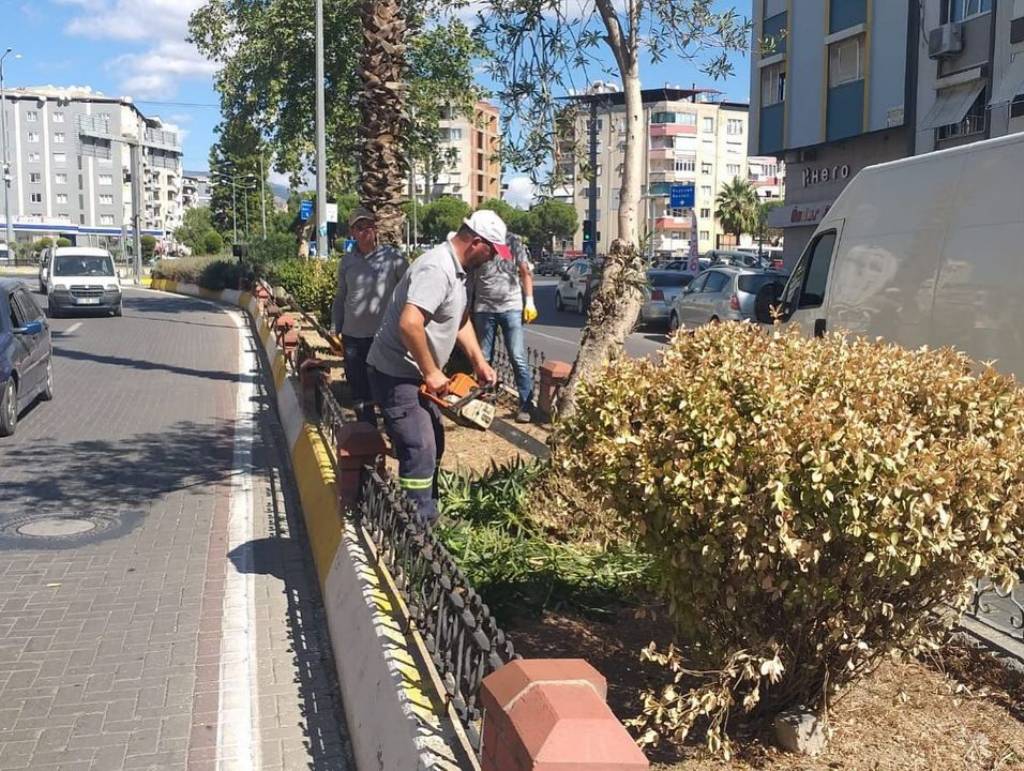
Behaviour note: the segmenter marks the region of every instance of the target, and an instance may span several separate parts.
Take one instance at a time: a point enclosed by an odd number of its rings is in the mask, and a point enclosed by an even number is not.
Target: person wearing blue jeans
[[[509,261],[492,261],[477,269],[472,281],[473,323],[484,356],[490,363],[493,359],[497,333],[500,329],[515,375],[518,400],[517,423],[530,423],[532,416],[533,380],[526,358],[523,323],[532,323],[538,316],[533,297],[533,278],[527,252],[520,238],[509,233],[508,244],[514,259]]]

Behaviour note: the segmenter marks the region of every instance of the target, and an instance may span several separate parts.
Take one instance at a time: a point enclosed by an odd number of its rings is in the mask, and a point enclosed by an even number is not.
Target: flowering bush
[[[965,607],[974,580],[985,575],[1008,587],[1024,563],[1024,395],[1013,380],[984,367],[975,377],[970,361],[951,351],[916,351],[834,335],[818,340],[746,325],[721,324],[677,336],[660,361],[621,360],[600,379],[583,387],[577,413],[562,427],[557,466],[639,532],[658,564],[671,614],[688,648],[646,653],[671,670],[673,683],[663,693],[649,695],[641,724],[648,742],[670,733],[681,739],[700,717],[710,718],[709,744],[718,747],[729,711],[773,713],[795,704],[820,706],[891,649],[928,640],[934,610]],[[680,687],[695,665],[715,674],[696,691]]]

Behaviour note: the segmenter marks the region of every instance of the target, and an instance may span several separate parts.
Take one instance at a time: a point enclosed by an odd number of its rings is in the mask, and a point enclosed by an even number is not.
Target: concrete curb
[[[288,376],[287,365],[266,319],[260,315],[257,301],[248,293],[231,290],[216,292],[163,279],[153,279],[152,289],[236,305],[250,313],[272,372],[279,418],[282,424],[301,501],[312,555],[321,587],[353,751],[358,768],[382,770],[479,768],[474,757],[467,756],[420,654],[415,638],[403,632],[399,600],[389,590],[390,581],[381,574],[352,522],[339,512],[333,463],[318,427],[305,421],[298,382]]]

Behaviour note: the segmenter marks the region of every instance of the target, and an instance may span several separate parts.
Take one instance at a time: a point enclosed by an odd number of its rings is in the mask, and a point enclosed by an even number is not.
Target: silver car
[[[789,277],[785,273],[755,268],[746,268],[727,265],[716,265],[697,276],[677,298],[670,311],[669,322],[670,332],[684,326],[692,328],[709,322],[756,320],[756,300],[759,292],[766,287],[774,285],[784,286]]]
[[[694,278],[692,274],[682,272],[676,269],[652,270],[647,273],[648,285],[645,291],[645,300],[640,313],[639,324],[643,326],[658,324],[663,325],[668,322],[672,307],[677,298]]]

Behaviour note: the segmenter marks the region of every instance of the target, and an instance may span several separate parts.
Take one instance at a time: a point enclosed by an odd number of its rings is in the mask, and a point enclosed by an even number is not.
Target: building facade
[[[474,209],[486,200],[501,197],[501,180],[499,110],[488,102],[482,101],[476,104],[472,117],[459,114],[450,110],[440,122],[440,143],[437,155],[440,167],[417,171],[416,180],[417,198],[422,204],[446,196],[461,198]]]
[[[182,188],[181,207],[183,213],[190,209],[200,207],[209,207],[212,199],[211,184],[209,174],[205,172],[184,171],[182,179]]]
[[[793,265],[822,218],[851,179],[866,166],[1024,130],[1024,0],[755,0],[751,90],[751,153],[784,159],[789,175],[784,207],[773,213],[768,224],[784,229],[786,265]]]
[[[713,92],[668,87],[643,91],[644,151],[645,162],[641,172],[643,190],[641,234],[656,257],[679,256],[689,251],[695,214],[699,252],[733,244],[715,216],[717,196],[723,187],[737,178],[754,182],[762,198],[780,197],[784,189],[785,169],[775,158],[748,158],[748,109],[746,104],[712,101]],[[597,184],[597,221],[589,230],[594,233],[597,253],[607,253],[618,234],[618,215],[626,136],[626,119],[623,93],[596,83],[575,116],[575,125],[571,138],[562,130],[555,158],[560,193],[570,191],[581,224],[575,240],[575,249],[582,250],[589,221],[590,173],[589,152],[590,113],[586,102],[597,102],[597,163],[593,171]],[[671,208],[670,189],[677,184],[694,186],[694,208]]]
[[[127,144],[113,140],[127,136],[142,144],[143,180],[143,232],[159,238],[169,234],[181,224],[182,153],[177,133],[154,118],[146,118],[128,97],[110,98],[90,89],[42,87],[7,90],[4,103],[7,131],[6,141],[11,173],[10,210],[17,241],[29,241],[44,236],[65,237],[77,244],[98,244],[105,238],[119,238],[132,222],[131,151]]]

